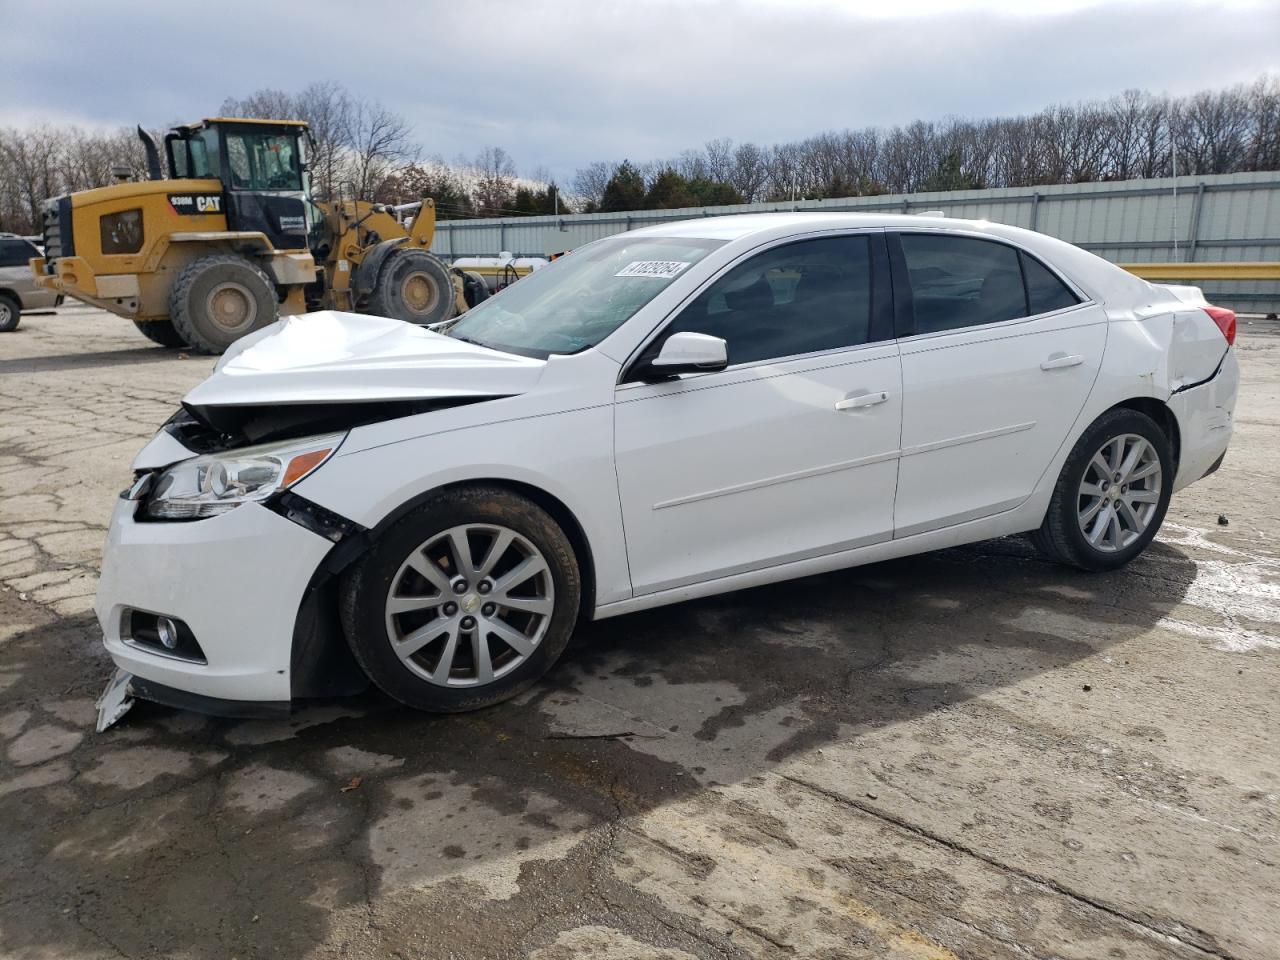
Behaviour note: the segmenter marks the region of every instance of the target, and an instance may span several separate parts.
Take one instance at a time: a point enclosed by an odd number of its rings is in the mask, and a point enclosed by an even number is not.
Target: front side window
[[[191,176],[197,178],[219,178],[219,138],[217,129],[209,128],[199,132],[190,139],[190,146],[192,165]]]
[[[508,352],[545,359],[552,354],[572,354],[599,344],[673,281],[725,241],[695,238],[621,237],[594,242],[542,268],[468,311],[448,330],[449,336]]]
[[[914,309],[914,333],[923,334],[1007,321],[1029,315],[1017,249],[1008,245],[986,240],[940,234],[903,234],[900,238]]]
[[[295,136],[253,132],[228,132],[225,136],[231,187],[254,190],[301,190],[301,172]]]
[[[679,314],[646,353],[657,353],[666,336],[678,332],[702,332],[726,340],[729,364],[750,363],[864,344],[871,339],[872,272],[869,239],[864,236],[841,236],[795,242],[760,253],[728,271]]]

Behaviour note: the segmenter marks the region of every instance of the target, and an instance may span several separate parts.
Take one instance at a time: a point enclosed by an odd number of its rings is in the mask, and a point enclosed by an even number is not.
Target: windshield
[[[463,315],[447,332],[450,336],[508,352],[545,359],[552,354],[572,354],[598,344],[695,263],[725,242],[718,240],[683,238],[620,237],[597,241],[529,275]]]

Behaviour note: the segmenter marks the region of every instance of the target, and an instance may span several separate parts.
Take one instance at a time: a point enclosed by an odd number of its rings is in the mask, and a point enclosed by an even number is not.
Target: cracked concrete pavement
[[[106,519],[136,450],[213,363],[150,346],[126,321],[72,306],[0,336],[0,957],[24,958],[430,957],[643,960],[705,958],[1280,958],[1280,509],[1280,330],[1261,322],[1241,327],[1242,394],[1234,444],[1220,473],[1175,497],[1159,541],[1126,571],[1090,576],[1041,562],[1020,539],[1002,540],[605,621],[579,638],[547,681],[511,704],[457,718],[416,715],[375,696],[311,704],[282,721],[224,721],[143,704],[106,735],[93,733],[93,701],[110,672],[90,609]]]

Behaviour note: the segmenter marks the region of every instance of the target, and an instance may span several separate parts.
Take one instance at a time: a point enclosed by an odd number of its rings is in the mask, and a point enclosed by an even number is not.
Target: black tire
[[[11,332],[18,327],[21,317],[21,305],[19,299],[8,293],[0,293],[0,333]]]
[[[357,661],[372,681],[388,695],[407,706],[430,712],[449,713],[478,709],[509,699],[535,683],[561,657],[578,619],[581,597],[581,578],[572,545],[559,525],[535,503],[502,488],[478,486],[439,492],[390,527],[377,543],[343,575],[341,587],[341,617],[347,641]],[[540,640],[523,659],[488,683],[453,687],[431,681],[417,673],[394,651],[388,625],[387,600],[408,558],[446,530],[464,524],[499,524],[527,541],[543,556],[554,591],[553,607]],[[452,615],[462,618],[477,589],[475,585],[458,597],[440,590],[440,602],[461,601]],[[500,672],[499,657],[516,653],[496,640],[499,653],[493,660],[496,673]],[[423,647],[424,655],[440,657],[441,640]],[[474,640],[463,640],[459,634],[458,649],[474,651]],[[447,612],[438,608],[421,614],[428,621]],[[474,668],[469,679],[464,665],[460,670],[464,683],[480,675]],[[440,659],[423,667],[439,668]],[[464,657],[474,663],[475,655],[469,651]],[[418,623],[410,622],[404,629],[413,630]],[[485,649],[493,651],[490,634]]]
[[[274,287],[265,273],[251,261],[235,255],[216,254],[197,259],[181,271],[170,294],[170,321],[181,339],[195,351],[211,354],[219,354],[241,337],[278,319],[278,303]],[[213,299],[216,293],[227,306],[226,314],[219,314]]]
[[[423,325],[439,323],[455,316],[455,290],[449,270],[439,259],[424,250],[409,248],[394,250],[383,263],[364,312]]]
[[[491,295],[483,278],[479,274],[468,271],[459,271],[463,279],[464,287],[464,299],[469,309],[488,299]]]
[[[1029,535],[1033,544],[1047,558],[1088,571],[1113,570],[1125,565],[1141,553],[1153,539],[1163,521],[1170,500],[1175,470],[1171,444],[1163,429],[1149,416],[1134,410],[1119,408],[1106,412],[1088,427],[1072,449],[1063,466],[1041,527]],[[1160,486],[1155,506],[1143,529],[1133,541],[1118,549],[1106,551],[1091,544],[1080,526],[1081,487],[1094,455],[1113,439],[1132,434],[1143,438],[1154,448],[1160,467]]]
[[[153,342],[161,346],[169,348],[183,348],[188,346],[186,342],[174,327],[171,321],[167,320],[135,321],[134,323],[139,332]]]

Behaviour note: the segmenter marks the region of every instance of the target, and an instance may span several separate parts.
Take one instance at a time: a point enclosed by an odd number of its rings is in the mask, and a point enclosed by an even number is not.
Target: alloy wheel
[[[549,566],[541,551],[525,537],[501,525],[477,523],[453,526],[414,548],[392,578],[385,605],[386,633],[397,656],[413,673],[434,684],[453,687],[483,686],[509,673],[532,656],[548,629],[555,606],[555,589]]]
[[[1089,544],[1101,552],[1112,553],[1126,548],[1144,533],[1157,511],[1161,495],[1162,467],[1157,450],[1148,440],[1136,434],[1125,434],[1107,440],[1089,461],[1079,486],[1077,504],[1077,513],[1080,529]]]

